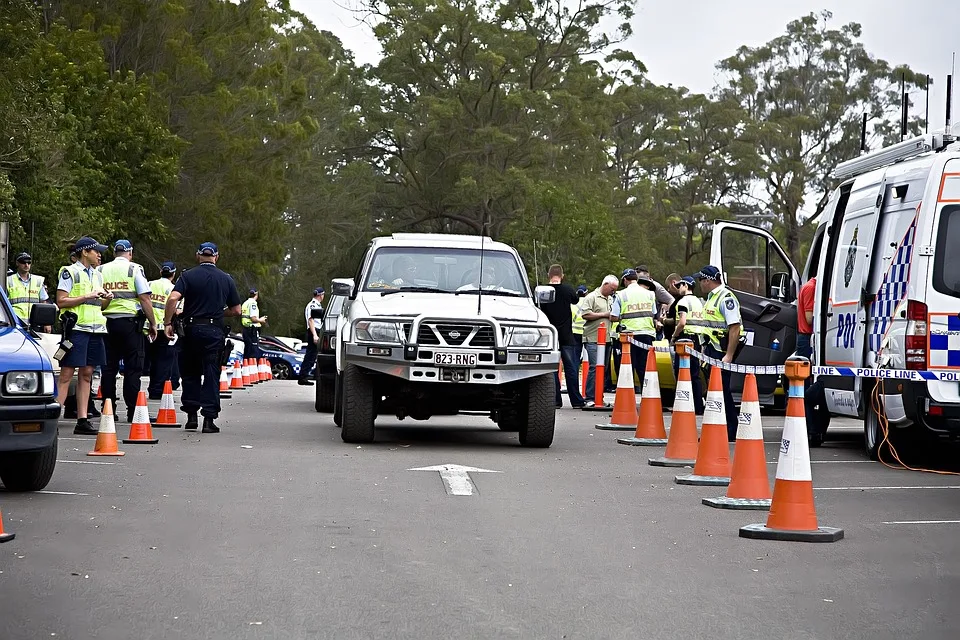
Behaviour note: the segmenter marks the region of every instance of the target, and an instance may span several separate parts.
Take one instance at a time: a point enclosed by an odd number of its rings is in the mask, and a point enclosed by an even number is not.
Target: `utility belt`
[[[726,333],[718,337],[719,345],[719,351],[725,354],[729,346],[729,333]],[[740,355],[746,343],[746,337],[742,332],[739,338],[737,346],[734,352],[734,360]],[[717,337],[715,333],[713,337]],[[711,340],[711,344],[713,344]]]

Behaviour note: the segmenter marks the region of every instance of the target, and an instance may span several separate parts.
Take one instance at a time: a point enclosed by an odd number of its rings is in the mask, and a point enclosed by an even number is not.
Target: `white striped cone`
[[[151,421],[149,413],[149,408],[146,406],[138,404],[135,408],[132,423],[136,423],[140,424],[145,423],[150,424]],[[161,405],[164,403],[161,399]]]
[[[174,397],[170,394],[162,395],[159,407],[160,411],[166,410],[175,411]]]
[[[247,360],[245,358],[241,366],[241,371],[242,377],[249,379],[250,372],[250,368]]]
[[[633,381],[635,377],[629,355],[622,358],[617,378],[615,402],[612,415],[609,422],[594,425],[597,429],[606,430],[635,431],[637,422],[636,397]],[[598,385],[603,382],[597,381]]]
[[[586,397],[586,383],[589,367],[589,361],[587,352],[585,348],[581,348],[581,355],[580,378],[581,395],[584,397],[584,400],[588,400]]]
[[[704,404],[704,411],[702,424],[726,424],[726,419],[723,394],[722,390],[708,390]],[[691,405],[692,403],[692,382],[691,384]]]
[[[677,381],[676,385],[672,413],[685,412],[695,413],[695,404],[693,398],[693,394],[692,381],[688,380]]]
[[[268,368],[266,362],[261,362],[259,369],[261,374],[261,379],[265,382],[268,378],[267,374],[268,372]]]
[[[636,446],[659,446],[666,445],[668,441],[664,425],[662,403],[659,384],[659,374],[657,370],[650,370],[651,358],[655,366],[655,352],[651,350],[646,352],[646,366],[644,370],[644,380],[634,437],[618,439],[618,443]]]

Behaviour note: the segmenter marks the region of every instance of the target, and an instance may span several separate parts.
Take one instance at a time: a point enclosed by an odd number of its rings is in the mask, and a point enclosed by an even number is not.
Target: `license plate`
[[[477,363],[477,354],[461,353],[435,352],[434,357],[434,364],[441,366],[475,367]]]

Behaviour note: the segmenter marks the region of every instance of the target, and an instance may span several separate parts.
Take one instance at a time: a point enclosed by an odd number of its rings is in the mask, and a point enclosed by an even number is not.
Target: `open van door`
[[[796,348],[797,313],[796,300],[800,286],[799,273],[772,235],[761,228],[746,224],[724,221],[715,221],[711,247],[711,263],[720,269],[727,287],[735,292],[740,302],[743,327],[748,342],[736,360],[737,364],[764,366],[783,364]],[[779,375],[758,375],[757,380],[760,399],[763,404],[772,404],[774,394],[781,383]],[[742,391],[743,376],[733,375],[733,393],[738,394]]]

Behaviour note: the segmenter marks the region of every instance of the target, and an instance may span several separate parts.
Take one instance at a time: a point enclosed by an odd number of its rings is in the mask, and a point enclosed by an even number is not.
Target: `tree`
[[[832,187],[828,176],[839,162],[856,156],[859,152],[861,117],[866,112],[872,139],[888,137],[892,130],[891,113],[899,111],[898,83],[904,78],[908,88],[920,86],[921,76],[903,65],[893,68],[885,61],[871,56],[860,43],[861,27],[855,22],[836,29],[829,28],[830,12],[805,16],[788,24],[786,33],[759,47],[741,47],[736,54],[720,62],[717,67],[727,76],[716,92],[720,98],[738,101],[751,119],[747,136],[754,141],[759,158],[759,174],[762,178],[763,199],[782,226],[788,252],[793,260],[799,261],[801,221],[800,212],[808,196],[815,198],[812,220],[825,209]],[[918,131],[923,121],[915,119],[910,124],[911,130]]]

